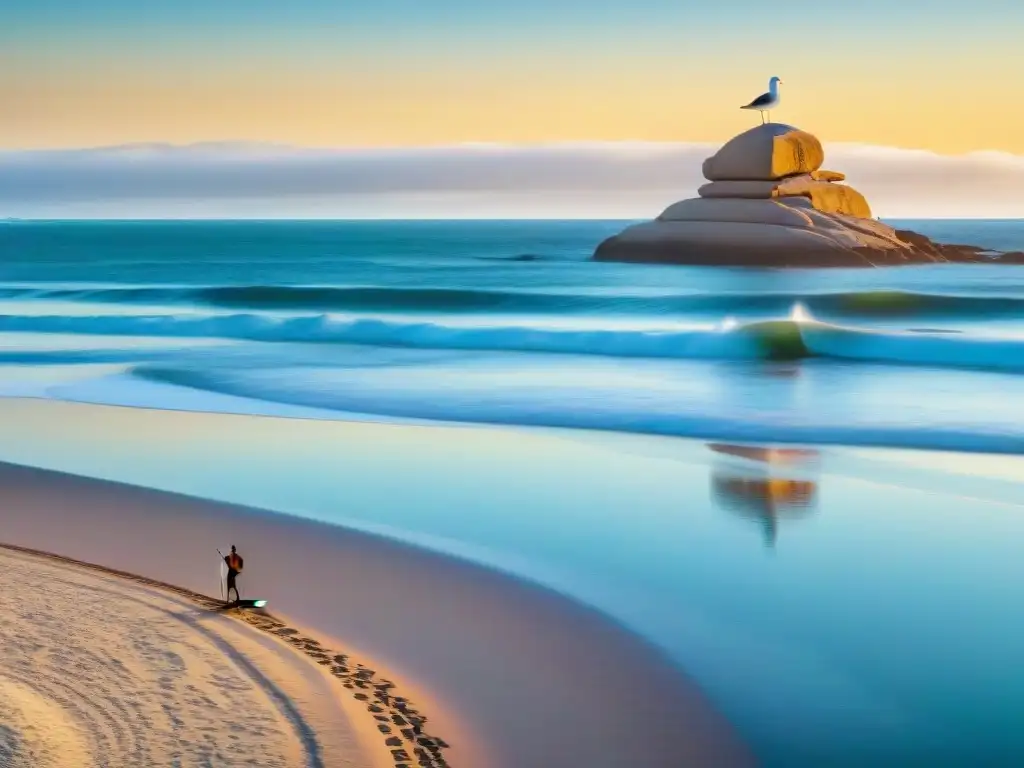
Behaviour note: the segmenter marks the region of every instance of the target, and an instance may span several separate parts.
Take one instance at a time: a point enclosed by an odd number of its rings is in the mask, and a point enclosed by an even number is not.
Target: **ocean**
[[[720,438],[1014,452],[1024,447],[1024,311],[1024,270],[1016,266],[940,265],[877,270],[761,271],[607,264],[587,261],[595,246],[629,222],[599,221],[416,222],[9,222],[0,226],[0,394],[151,407],[288,415],[298,408],[315,416],[527,425]],[[1024,249],[1024,221],[923,221],[898,223],[942,240],[1005,249]]]
[[[1024,408],[1024,267],[945,264],[873,270],[752,271],[592,263],[592,249],[629,222],[479,222],[13,222],[0,225],[0,460],[269,509],[390,537],[514,574],[592,607],[649,643],[695,680],[768,768],[804,766],[1019,765],[1024,761],[1024,614],[1019,610],[1024,519]],[[897,223],[938,239],[1005,249],[1024,249],[1024,221],[922,221]],[[799,450],[767,452],[734,443],[800,443]]]

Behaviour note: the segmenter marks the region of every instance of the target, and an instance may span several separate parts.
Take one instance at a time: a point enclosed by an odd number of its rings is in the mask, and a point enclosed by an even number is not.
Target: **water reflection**
[[[763,370],[766,376],[771,378],[790,379],[798,378],[803,372],[801,361],[777,361],[765,366]]]
[[[712,498],[722,508],[732,513],[758,521],[762,527],[767,547],[775,547],[780,521],[785,518],[794,519],[812,514],[817,505],[818,483],[813,477],[818,467],[818,452],[810,449],[772,448],[723,444],[709,444],[709,448],[720,456],[712,466],[711,481]]]

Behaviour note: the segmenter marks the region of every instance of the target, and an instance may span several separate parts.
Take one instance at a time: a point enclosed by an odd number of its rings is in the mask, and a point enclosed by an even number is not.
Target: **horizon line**
[[[163,217],[114,218],[107,217],[0,217],[0,224],[33,223],[106,223],[110,224],[169,223],[361,223],[369,222],[386,223],[413,223],[417,222],[454,223],[476,222],[480,223],[581,222],[596,222],[618,223],[648,221],[649,217],[432,217],[207,217]],[[929,216],[880,216],[873,219],[882,222],[926,221],[963,222],[1024,222],[1024,216],[1016,217],[955,216],[951,217]]]
[[[168,152],[209,149],[217,149],[229,151],[266,150],[344,154],[358,154],[424,152],[451,150],[479,150],[606,149],[610,148],[639,149],[713,148],[722,146],[734,137],[711,141],[678,141],[627,139],[605,140],[497,141],[462,141],[415,144],[349,145],[319,145],[237,139],[212,139],[187,142],[144,141],[103,144],[8,148],[0,146],[0,155],[14,155],[72,153],[90,153],[143,151]],[[958,153],[943,152],[928,148],[864,142],[840,141],[831,142],[818,137],[823,146],[847,149],[885,149],[903,152],[927,154],[938,157],[959,158],[994,156],[1024,160],[1024,155],[1003,149],[975,149]]]

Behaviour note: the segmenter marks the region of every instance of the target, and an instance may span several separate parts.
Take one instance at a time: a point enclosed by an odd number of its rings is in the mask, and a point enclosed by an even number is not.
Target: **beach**
[[[32,606],[40,573],[68,582],[48,609],[17,614],[55,645],[52,624],[102,581],[128,627],[158,603],[185,666],[184,686],[211,664],[234,670],[280,764],[332,764],[528,768],[562,765],[714,766],[1015,765],[1024,760],[1024,614],[1018,612],[1024,496],[1018,348],[1024,335],[1024,283],[1012,267],[773,273],[583,263],[582,256],[617,223],[141,223],[15,224],[0,235],[11,256],[0,267],[0,544],[29,549],[1,555],[22,569],[6,599]],[[233,544],[245,558],[241,595],[269,601],[263,612],[216,614],[204,622],[284,694],[276,699],[183,620],[220,599],[220,555]],[[0,714],[1,733],[27,733],[24,723],[48,706],[54,729],[32,735],[38,750],[105,748],[72,707],[43,703],[17,684],[19,711]],[[136,688],[111,688],[115,708],[135,698],[155,724],[161,672],[142,659]],[[943,223],[950,238],[1014,247],[1024,229]],[[230,713],[219,705],[209,739],[188,735],[191,753],[231,743]],[[97,615],[90,611],[80,646],[98,653]],[[35,655],[39,681],[56,679],[51,659]],[[294,701],[306,729],[282,705]]]
[[[247,559],[243,593],[268,599],[277,616],[398,683],[446,744],[450,765],[510,766],[579,758],[594,765],[678,765],[684,754],[699,766],[712,753],[716,764],[783,765],[826,758],[835,766],[945,754],[952,764],[978,752],[1013,756],[1021,748],[1015,702],[1024,685],[1013,672],[1024,624],[1004,608],[1024,574],[1015,553],[1022,499],[1018,458],[908,451],[725,446],[663,438],[251,417],[10,400],[0,402],[5,427],[21,439],[0,441],[0,457],[44,469],[6,466],[2,471],[5,540],[211,593],[216,577],[212,546],[236,543]],[[163,450],[141,453],[137,441],[164,434]],[[544,467],[553,465],[567,486],[544,481]],[[240,504],[261,497],[284,515]],[[1006,696],[997,703],[988,694],[995,678]],[[424,467],[426,444],[441,454]],[[86,450],[103,433],[103,451]]]
[[[145,582],[27,552],[1,548],[0,553],[0,601],[4,618],[0,629],[5,650],[0,666],[0,762],[7,767],[60,768],[67,766],[185,764],[370,767],[376,764],[361,746],[332,682],[311,660],[248,624],[218,613],[216,607],[184,598]]]
[[[697,689],[643,642],[566,599],[455,559],[326,525],[115,484],[8,466],[0,468],[0,482],[6,501],[6,538],[73,557],[102,562],[132,573],[144,573],[178,585],[202,587],[210,583],[210,559],[204,550],[206,543],[242,533],[247,566],[255,575],[243,588],[265,597],[291,626],[309,627],[311,635],[342,649],[398,683],[446,746],[443,754],[450,765],[510,766],[573,758],[608,767],[636,758],[646,765],[674,765],[681,759],[745,765],[747,757],[731,729]]]

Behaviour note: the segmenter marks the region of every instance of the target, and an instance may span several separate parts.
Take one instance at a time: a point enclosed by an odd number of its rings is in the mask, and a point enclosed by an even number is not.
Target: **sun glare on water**
[[[790,320],[796,323],[812,322],[813,318],[805,307],[800,303],[796,303],[792,308],[790,316]]]

